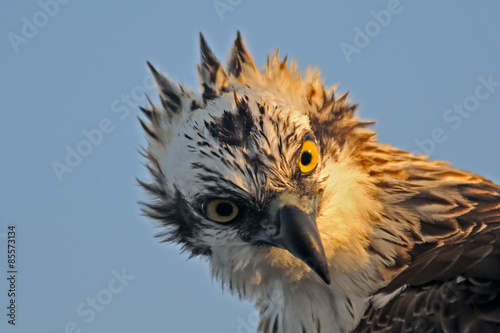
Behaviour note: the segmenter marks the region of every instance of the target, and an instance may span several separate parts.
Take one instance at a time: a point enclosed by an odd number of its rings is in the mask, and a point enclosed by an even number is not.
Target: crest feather
[[[249,66],[251,70],[255,71],[256,67],[254,62],[246,47],[243,42],[241,35],[239,31],[237,31],[237,36],[235,41],[234,41],[232,49],[228,58],[227,65],[227,69],[230,74],[237,78],[239,77],[241,73],[245,70],[244,66]]]
[[[198,70],[203,91],[203,97],[204,101],[213,99],[219,96],[222,91],[228,86],[228,76],[222,67],[219,61],[215,56],[201,33],[200,34],[200,40],[201,62],[198,66]]]
[[[176,113],[180,112],[182,107],[182,103],[181,99],[182,93],[178,86],[176,84],[163,74],[158,72],[154,66],[148,61],[147,63],[154,77],[157,88],[160,93],[160,98],[163,106],[166,111]]]
[[[336,85],[326,89],[318,69],[309,67],[302,76],[294,59],[280,58],[278,50],[268,56],[266,66],[262,70],[258,69],[245,44],[240,32],[238,31],[227,60],[225,70],[212,51],[203,35],[200,32],[200,44],[201,62],[197,65],[201,88],[201,96],[175,83],[148,62],[149,67],[154,77],[160,96],[162,107],[157,107],[150,102],[150,107],[140,108],[150,123],[141,121],[141,125],[146,133],[150,144],[149,150],[153,156],[165,150],[171,138],[172,130],[189,119],[193,112],[204,112],[207,102],[219,98],[224,94],[233,92],[234,105],[239,106],[241,101],[236,94],[240,95],[241,90],[249,89],[264,90],[286,100],[289,103],[309,113],[312,122],[336,135],[341,143],[351,141],[352,135],[365,125],[358,122],[354,114],[357,105],[351,105],[347,93],[335,98]]]

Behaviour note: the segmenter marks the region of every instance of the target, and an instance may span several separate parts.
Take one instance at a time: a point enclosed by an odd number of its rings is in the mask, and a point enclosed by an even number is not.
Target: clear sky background
[[[175,80],[197,88],[196,64],[199,60],[198,33],[202,31],[215,53],[224,61],[239,28],[257,64],[263,67],[268,53],[279,47],[280,54],[296,58],[301,69],[318,65],[328,86],[340,82],[339,91],[350,90],[354,101],[360,103],[360,117],[376,120],[379,140],[413,152],[419,150],[500,183],[500,2],[496,1],[395,1],[263,1],[235,0],[205,1],[108,1],[45,0],[2,2],[0,13],[0,278],[0,332],[225,332],[255,332],[256,312],[250,304],[222,292],[210,276],[207,264],[200,259],[188,260],[175,245],[158,243],[152,223],[141,216],[137,201],[145,198],[134,177],[148,177],[137,149],[146,143],[136,116],[140,114],[137,105],[145,105],[144,90],[155,98],[146,64],[147,59]],[[7,226],[16,226],[16,326],[8,325]],[[73,149],[87,156],[67,157]],[[58,177],[53,165],[61,168]]]

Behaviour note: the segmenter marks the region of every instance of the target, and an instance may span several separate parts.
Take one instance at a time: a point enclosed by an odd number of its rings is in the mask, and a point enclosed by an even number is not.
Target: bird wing
[[[396,332],[470,332],[487,333],[500,331],[500,282],[496,280],[479,280],[471,278],[458,278],[453,280],[443,281],[437,281],[427,284],[409,287],[382,307],[378,308],[371,306],[367,311],[358,326],[354,331],[359,333]]]
[[[473,203],[472,209],[463,214],[459,213],[465,208],[459,206],[455,200],[446,203],[447,198],[443,196],[439,198],[444,201],[437,204],[450,207],[448,211],[442,214],[448,216],[442,220],[436,213],[436,219],[420,220],[420,230],[425,241],[417,244],[410,252],[411,261],[407,269],[397,276],[383,291],[391,292],[405,285],[421,285],[434,281],[445,281],[461,275],[468,278],[483,279],[500,279],[500,187],[484,179],[480,184],[463,184],[452,187],[466,200]],[[421,192],[418,196],[408,199],[408,204],[413,206],[424,205],[431,205],[436,198],[425,192]],[[430,196],[426,200],[425,196]]]
[[[500,332],[500,187],[485,178],[466,172],[456,171],[469,178],[470,182],[460,183],[444,182],[438,187],[423,186],[401,203],[417,216],[420,223],[419,230],[421,238],[409,253],[409,261],[406,268],[385,287],[376,294],[355,332]],[[374,299],[386,297],[384,301],[377,305]]]

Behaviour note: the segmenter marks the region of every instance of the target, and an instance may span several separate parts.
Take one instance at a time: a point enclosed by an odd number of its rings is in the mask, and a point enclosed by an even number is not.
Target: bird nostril
[[[279,228],[277,226],[273,225],[262,225],[263,228],[265,232],[268,236],[274,236],[278,234],[279,232]]]

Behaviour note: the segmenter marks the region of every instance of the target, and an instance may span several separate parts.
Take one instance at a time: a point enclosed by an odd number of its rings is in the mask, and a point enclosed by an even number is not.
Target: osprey
[[[489,180],[472,173],[456,169],[446,162],[434,161],[378,142],[369,122],[359,120],[346,94],[337,96],[336,87],[326,88],[317,69],[310,69],[301,76],[294,61],[280,60],[278,53],[268,57],[266,67],[259,70],[238,33],[225,66],[221,64],[200,34],[201,62],[198,66],[201,94],[176,84],[149,64],[158,88],[161,104],[142,109],[148,120],[140,122],[147,135],[148,145],[144,152],[152,180],[139,182],[149,192],[150,200],[144,204],[144,213],[160,222],[162,240],[180,244],[192,256],[207,257],[213,276],[226,288],[240,297],[252,301],[260,312],[259,332],[311,333],[356,332],[500,332],[500,187]]]

